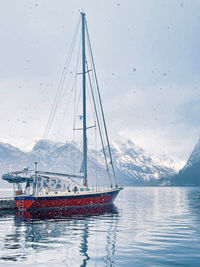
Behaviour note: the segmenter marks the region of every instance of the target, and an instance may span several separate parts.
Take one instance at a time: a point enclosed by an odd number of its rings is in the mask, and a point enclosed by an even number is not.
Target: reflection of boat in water
[[[117,214],[117,210],[115,206],[112,204],[110,205],[95,206],[87,207],[64,208],[42,209],[31,209],[28,211],[24,211],[17,210],[15,214],[15,219],[32,220],[56,219],[75,218],[79,218],[87,216],[97,216],[102,215],[107,213],[110,214]]]
[[[85,266],[94,266],[94,257],[102,255],[105,266],[115,266],[115,250],[117,238],[119,220],[120,218],[117,208],[113,205],[108,205],[103,207],[97,208],[97,207],[85,210],[81,208],[78,213],[72,208],[70,213],[66,210],[59,211],[55,209],[50,211],[45,210],[41,211],[35,209],[35,213],[26,211],[23,212],[17,211],[15,217],[6,215],[9,219],[9,227],[5,230],[1,232],[1,239],[2,243],[0,257],[0,262],[4,261],[5,265],[20,263],[27,266],[30,262],[37,266],[42,266],[50,264],[52,259],[56,266]],[[45,256],[47,257],[44,263]],[[11,221],[9,217],[13,218]]]
[[[80,94],[82,97],[82,114],[77,114],[82,122],[81,127],[77,127],[73,123],[73,131],[77,131],[81,130],[82,134],[82,143],[83,153],[81,168],[78,174],[69,174],[57,172],[43,171],[37,171],[37,163],[35,163],[35,170],[30,170],[26,167],[23,171],[19,171],[5,174],[1,177],[14,185],[15,199],[16,204],[19,210],[24,210],[46,208],[82,207],[86,209],[91,206],[111,205],[122,188],[118,187],[117,185],[110,147],[103,109],[99,89],[90,41],[84,13],[81,13],[82,29],[81,33],[82,45],[82,67],[81,72],[76,74],[81,74],[82,78],[82,90]],[[97,186],[94,188],[88,186],[87,153],[88,147],[87,130],[92,129],[93,128],[98,129],[100,142],[102,149],[101,149],[105,163],[106,170],[110,184],[107,188]],[[87,92],[90,92],[90,99],[93,104],[91,104],[94,118],[94,125],[90,126],[88,124],[88,115],[86,109]],[[82,179],[81,185],[73,180]],[[50,120],[48,122],[53,120],[51,116],[54,112],[55,114],[56,106],[50,116]],[[68,179],[75,184],[72,185],[65,181]],[[55,99],[55,103],[59,104],[59,99]],[[89,60],[86,60],[86,53],[87,51]],[[91,78],[90,72],[93,71],[93,78]],[[95,85],[93,89],[92,80],[94,81]],[[86,40],[88,44],[88,49],[86,49]],[[61,97],[60,90],[57,96]],[[88,66],[90,60],[91,70]],[[86,91],[86,84],[89,89]],[[79,110],[76,106],[74,110]],[[79,100],[77,106],[79,107]]]
[[[16,211],[14,222],[11,226],[12,226],[5,234],[2,251],[3,258],[14,262],[21,261],[26,265],[31,262],[33,263],[33,257],[37,258],[37,266],[44,266],[44,258],[47,251],[48,255],[46,262],[50,264],[51,259],[59,266],[64,264],[67,266],[93,266],[94,260],[93,262],[94,257],[102,255],[105,266],[115,266],[115,252],[118,231],[119,215],[117,208],[113,205],[109,205],[102,207],[96,207],[85,209],[81,208],[77,214],[76,209],[71,209],[71,211],[64,209],[60,211],[56,209],[52,210],[35,210],[21,212],[20,210]],[[12,248],[12,260],[10,257],[10,248]]]

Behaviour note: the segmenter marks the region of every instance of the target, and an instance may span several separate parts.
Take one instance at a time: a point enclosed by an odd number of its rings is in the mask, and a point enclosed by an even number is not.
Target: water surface
[[[34,214],[4,213],[0,212],[0,266],[114,266],[200,266],[200,188],[126,188],[119,195],[115,202],[115,206],[99,210],[93,209],[85,215],[83,211],[70,213],[62,212],[53,212]]]

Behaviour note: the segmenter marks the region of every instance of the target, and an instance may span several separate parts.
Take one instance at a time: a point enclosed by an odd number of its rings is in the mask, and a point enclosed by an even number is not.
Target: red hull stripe
[[[89,195],[74,196],[42,197],[16,197],[15,200],[16,204],[19,209],[40,208],[62,207],[78,207],[85,206],[102,205],[109,204],[113,203],[113,202],[117,195],[119,191],[117,189],[116,191],[104,193],[95,194]]]

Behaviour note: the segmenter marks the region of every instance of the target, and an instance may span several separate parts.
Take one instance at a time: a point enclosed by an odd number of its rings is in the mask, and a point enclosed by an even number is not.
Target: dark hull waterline
[[[27,211],[19,211],[21,210],[16,211],[15,218],[17,220],[36,220],[57,219],[63,219],[73,217],[80,217],[97,216],[105,214],[116,214],[118,213],[117,208],[113,205],[115,204],[106,204],[104,205],[80,207],[73,207],[55,208],[35,209],[30,209]]]

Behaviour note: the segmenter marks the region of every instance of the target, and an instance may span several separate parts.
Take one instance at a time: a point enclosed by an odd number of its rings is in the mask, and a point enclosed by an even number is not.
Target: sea
[[[131,266],[200,266],[200,187],[128,187],[122,190],[115,201],[114,206],[103,207],[98,209],[94,208],[90,210],[67,211],[63,210],[46,211],[35,213],[26,213],[9,211],[0,212],[0,266],[73,266],[113,266]],[[11,194],[11,191],[0,190],[1,195]]]

